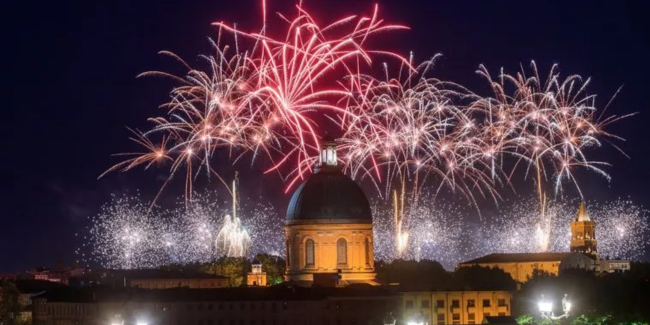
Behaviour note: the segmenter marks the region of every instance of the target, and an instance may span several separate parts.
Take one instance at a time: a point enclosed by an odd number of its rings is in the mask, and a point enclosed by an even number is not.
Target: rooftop
[[[34,298],[45,298],[49,302],[177,302],[200,301],[286,301],[309,300],[324,300],[333,298],[396,297],[397,293],[378,287],[353,285],[345,288],[308,288],[281,286],[267,287],[243,287],[208,289],[195,289],[179,288],[162,290],[129,288],[115,288],[106,286],[86,287],[77,288],[73,287],[68,287],[50,290]]]
[[[103,273],[110,277],[124,277],[130,279],[227,279],[227,277],[196,271],[167,270],[153,269],[134,269],[132,270],[108,270]]]
[[[561,261],[575,253],[494,253],[476,259],[459,263],[459,265],[490,263],[503,263],[526,262],[542,262]]]
[[[577,213],[576,214],[576,221],[582,222],[583,221],[591,221],[591,220],[587,211],[586,207],[585,202],[581,202]]]

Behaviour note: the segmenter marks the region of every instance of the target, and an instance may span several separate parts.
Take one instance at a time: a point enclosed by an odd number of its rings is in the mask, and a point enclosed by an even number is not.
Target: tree
[[[513,314],[539,314],[537,303],[542,294],[555,303],[555,308],[559,308],[559,301],[564,294],[568,294],[572,304],[571,315],[578,317],[572,317],[567,321],[574,325],[591,324],[610,324],[617,325],[641,323],[650,321],[650,292],[650,263],[632,263],[630,272],[620,273],[597,274],[593,272],[582,270],[562,270],[558,276],[552,276],[541,274],[534,276],[522,286],[521,290],[515,294],[513,306],[517,308]]]
[[[390,262],[378,261],[375,264],[375,269],[377,273],[377,280],[385,284],[398,283],[403,290],[439,290],[443,289],[448,285],[450,278],[450,274],[443,268],[441,264],[435,261],[427,260],[413,261],[415,260],[404,260],[398,259]]]
[[[245,284],[245,278],[247,271],[250,267],[249,263],[245,257],[229,257],[225,256],[220,258],[212,264],[202,267],[203,271],[212,274],[228,277],[228,285],[232,287],[240,286]]]
[[[529,315],[523,315],[516,318],[516,321],[518,325],[527,325],[536,323],[534,321],[534,320],[533,316]]]
[[[516,284],[512,277],[501,269],[475,266],[460,268],[453,273],[452,284],[454,290],[516,290]]]
[[[0,324],[5,325],[13,325],[18,324],[18,313],[20,312],[19,297],[19,292],[14,282],[2,281],[0,288]]]

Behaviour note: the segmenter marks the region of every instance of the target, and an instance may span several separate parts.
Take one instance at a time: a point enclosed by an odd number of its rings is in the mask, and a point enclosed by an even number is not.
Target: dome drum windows
[[[309,268],[311,267],[315,267],[315,245],[313,240],[312,239],[308,239],[305,243],[305,267]]]
[[[348,262],[347,257],[347,241],[343,238],[339,238],[337,241],[337,264],[340,266],[347,266]]]

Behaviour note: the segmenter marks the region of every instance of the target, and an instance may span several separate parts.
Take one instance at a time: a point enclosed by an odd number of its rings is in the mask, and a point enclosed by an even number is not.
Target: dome
[[[296,221],[315,221],[319,220],[340,223],[372,223],[372,216],[369,202],[362,189],[350,178],[341,172],[340,168],[333,166],[324,166],[316,169],[314,174],[308,177],[295,191],[289,203],[287,214],[287,222]]]

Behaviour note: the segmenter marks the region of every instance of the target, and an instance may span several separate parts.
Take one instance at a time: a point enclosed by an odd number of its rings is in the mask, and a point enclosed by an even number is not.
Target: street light
[[[572,305],[568,298],[568,294],[565,294],[562,300],[562,308],[563,314],[559,316],[555,316],[553,312],[553,305],[552,301],[544,299],[544,295],[541,296],[541,300],[538,303],[538,307],[541,314],[542,318],[553,320],[556,320],[569,317],[570,312]]]
[[[552,302],[548,301],[540,301],[538,304],[540,312],[543,314],[553,313],[552,312]]]
[[[428,325],[428,324],[424,316],[420,313],[419,315],[415,317],[408,321],[407,320],[407,325]]]

